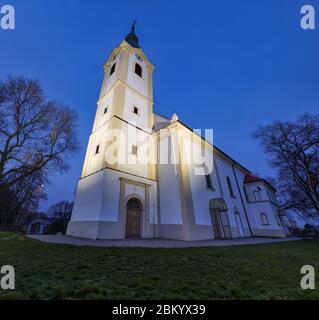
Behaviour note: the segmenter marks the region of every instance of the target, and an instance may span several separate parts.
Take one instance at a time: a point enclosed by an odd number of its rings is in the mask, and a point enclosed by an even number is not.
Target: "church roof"
[[[267,184],[268,186],[276,192],[276,190],[270,183],[270,182],[265,179],[252,175],[249,170],[235,160],[219,148],[214,145],[214,149],[216,150],[234,163],[238,166],[242,168],[246,173],[244,180],[244,184],[248,183],[259,182],[263,182]],[[158,115],[159,117],[167,119],[167,122],[163,122],[161,126],[159,126],[157,131],[164,128],[165,127],[169,126],[171,124],[169,118],[160,114],[154,112],[154,114]],[[178,120],[179,123],[191,131],[193,131],[194,130],[184,123],[182,121]],[[206,141],[205,137],[201,136],[200,136],[202,139]]]
[[[254,176],[250,174],[247,174],[244,179],[244,183],[248,183],[255,182],[263,181],[263,179],[259,177]]]
[[[264,179],[250,174],[246,174],[244,180],[244,184],[258,182],[262,182],[266,183],[269,187],[275,191],[276,191],[276,190],[268,181]]]
[[[132,27],[130,33],[126,36],[125,41],[131,45],[132,47],[136,48],[140,48],[139,43],[138,37],[136,36],[135,31],[135,20],[132,25]]]

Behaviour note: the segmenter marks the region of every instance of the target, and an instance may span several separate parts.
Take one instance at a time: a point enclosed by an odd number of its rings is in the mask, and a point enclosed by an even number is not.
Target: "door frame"
[[[242,219],[241,218],[240,213],[235,211],[234,213],[237,226],[237,229],[238,227],[240,237],[245,237],[245,233],[244,228],[242,223]],[[239,218],[239,221],[236,219]],[[240,226],[239,224],[240,222]],[[242,234],[241,232],[242,230]]]
[[[217,208],[213,208],[211,209],[210,210],[212,223],[215,239],[222,240],[232,239],[232,233],[230,224],[229,219],[229,215],[227,210],[221,210]],[[226,215],[227,221],[227,225],[224,225],[222,221],[221,213],[225,213]],[[230,237],[226,237],[225,227],[229,227],[229,231]]]
[[[125,199],[124,212],[124,222],[123,226],[124,232],[124,239],[135,239],[133,238],[128,238],[126,234],[127,232],[127,216],[129,207],[127,206],[129,201],[133,199],[137,199],[139,202],[141,206],[141,208],[139,208],[140,219],[139,228],[139,238],[135,238],[138,239],[142,239],[143,237],[143,230],[144,216],[145,208],[144,210],[144,205],[142,200],[139,196],[134,194],[135,195],[131,195]]]

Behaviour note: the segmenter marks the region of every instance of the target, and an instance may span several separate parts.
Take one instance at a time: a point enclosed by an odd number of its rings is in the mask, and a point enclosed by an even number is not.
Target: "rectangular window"
[[[97,145],[96,147],[95,154],[98,154],[100,149],[100,145]]]
[[[136,145],[132,145],[132,154],[137,155],[137,146]]]
[[[211,177],[208,173],[206,176],[205,174],[207,188],[212,189],[213,189],[213,187]]]
[[[138,109],[139,108],[135,107],[134,106],[133,111],[135,114],[138,114]]]
[[[140,77],[142,77],[142,68],[137,62],[135,65],[135,73]]]
[[[227,179],[228,189],[229,187],[229,192],[231,197],[235,198],[235,197],[232,186],[231,181],[229,177],[225,178]]]
[[[104,112],[105,115],[108,111],[108,107],[105,107]]]
[[[111,68],[110,72],[110,76],[115,72],[116,64],[117,63],[114,63]]]

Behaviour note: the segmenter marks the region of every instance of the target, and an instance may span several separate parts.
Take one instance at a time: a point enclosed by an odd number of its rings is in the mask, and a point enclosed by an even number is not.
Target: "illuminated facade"
[[[286,237],[285,227],[278,213],[273,187],[265,180],[252,176],[248,170],[213,145],[196,134],[178,119],[176,114],[168,118],[153,112],[153,75],[154,67],[140,48],[134,24],[131,32],[120,45],[113,50],[104,67],[104,77],[92,132],[90,136],[81,178],[78,184],[73,212],[68,226],[67,235],[95,239],[160,238],[185,240],[224,239],[241,237],[262,236]],[[207,157],[213,165],[212,170],[207,170],[206,163],[200,164],[185,161],[189,144],[187,139],[192,140],[192,147],[197,153],[204,144]],[[202,167],[206,174],[196,174],[197,167]]]

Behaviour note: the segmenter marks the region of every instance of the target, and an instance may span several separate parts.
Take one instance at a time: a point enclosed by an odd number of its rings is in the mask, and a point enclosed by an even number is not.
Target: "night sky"
[[[274,174],[267,164],[266,157],[256,140],[252,139],[251,134],[258,126],[270,123],[275,120],[291,120],[303,112],[319,112],[319,1],[271,0],[186,1],[146,0],[106,1],[102,0],[6,0],[6,4],[14,5],[16,12],[16,31],[0,31],[0,78],[4,79],[9,74],[39,79],[49,98],[62,102],[77,110],[80,116],[79,131],[82,147],[77,156],[69,161],[72,168],[65,176],[57,174],[51,178],[51,185],[46,186],[49,198],[42,206],[44,210],[50,204],[64,199],[72,200],[81,171],[89,135],[92,128],[96,105],[103,77],[103,65],[114,47],[120,43],[129,31],[133,20],[137,19],[136,30],[142,48],[150,60],[156,67],[154,74],[154,110],[169,117],[175,110],[183,122],[194,128],[214,128],[214,143],[224,151],[255,173],[266,176]],[[311,3],[317,10],[316,30],[306,31],[300,28],[300,7]]]

